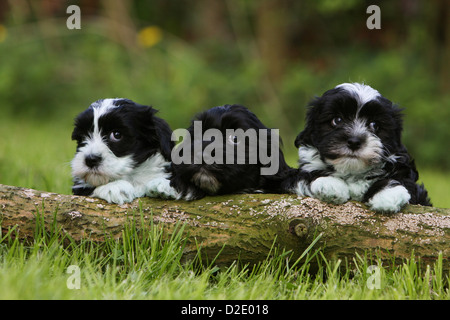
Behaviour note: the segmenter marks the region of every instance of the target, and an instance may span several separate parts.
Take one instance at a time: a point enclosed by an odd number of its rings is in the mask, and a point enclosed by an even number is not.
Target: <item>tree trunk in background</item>
[[[436,75],[436,81],[441,91],[445,94],[450,91],[450,39],[450,8],[448,0],[434,0],[423,5],[426,10],[426,19],[425,17],[427,36],[427,49],[429,64]]]
[[[150,220],[165,230],[166,239],[170,239],[178,223],[185,224],[184,235],[188,238],[184,256],[189,259],[197,255],[197,245],[202,248],[202,257],[212,261],[220,251],[216,264],[227,265],[238,259],[244,263],[256,263],[267,259],[273,244],[282,249],[291,250],[294,258],[299,257],[308,246],[320,235],[314,249],[321,248],[326,258],[346,259],[351,263],[356,253],[363,255],[368,252],[374,254],[387,266],[392,264],[394,258],[398,261],[411,257],[412,251],[423,263],[432,264],[442,252],[444,259],[444,268],[450,271],[450,209],[415,206],[407,206],[402,213],[388,216],[373,213],[360,204],[351,202],[338,206],[324,203],[312,198],[301,198],[293,195],[251,194],[209,197],[194,202],[141,198],[129,204],[121,205],[109,204],[99,199],[50,193],[10,186],[0,185],[0,213],[2,235],[15,226],[18,238],[32,240],[36,226],[36,215],[43,218],[47,230],[57,227],[75,240],[88,239],[101,242],[107,237],[120,238],[125,224],[134,216],[138,228],[148,227]],[[147,222],[144,227],[141,222]]]
[[[277,83],[282,80],[285,70],[286,63],[288,60],[288,44],[287,33],[288,35],[286,8],[285,1],[269,0],[260,1],[260,5],[257,12],[257,19],[255,23],[256,27],[257,39],[261,54],[262,59],[267,69],[270,78],[273,83]]]
[[[120,43],[129,50],[133,50],[136,46],[136,29],[135,25],[131,16],[131,4],[130,0],[102,0],[102,5],[104,9],[105,14],[107,17],[109,33],[111,38]]]
[[[194,26],[196,37],[210,40],[214,40],[218,43],[226,44],[226,40],[231,39],[231,33],[226,20],[226,4],[222,1],[200,0],[195,2],[195,9],[196,13],[195,18],[192,22]]]
[[[277,110],[277,116],[278,126],[284,130],[284,135],[289,136],[296,134],[289,117],[290,112],[284,110],[285,107],[279,94],[283,79],[286,73],[286,69],[289,62],[289,52],[291,49],[288,42],[289,35],[288,22],[289,15],[287,2],[283,0],[264,0],[257,2],[256,15],[254,24],[255,28],[255,38],[259,52],[259,58],[263,66],[265,71],[261,80],[261,86],[260,91],[262,104],[265,114],[269,117],[273,115],[275,110]],[[285,141],[290,143],[292,141]]]

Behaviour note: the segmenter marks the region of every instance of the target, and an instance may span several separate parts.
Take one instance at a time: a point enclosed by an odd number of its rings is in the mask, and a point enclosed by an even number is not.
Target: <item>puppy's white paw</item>
[[[293,193],[298,195],[299,196],[312,196],[310,189],[307,182],[302,180],[300,180],[292,191],[293,191]]]
[[[150,197],[158,197],[166,199],[179,199],[181,196],[174,188],[170,186],[170,180],[165,178],[157,178],[152,180],[146,184],[147,190],[146,195]]]
[[[408,203],[411,197],[409,193],[405,187],[400,185],[392,187],[387,187],[382,190],[374,195],[368,202],[369,207],[373,210],[378,212],[387,213],[395,213],[401,210],[402,207]]]
[[[349,189],[346,183],[341,179],[329,176],[325,177],[320,177],[315,180],[311,183],[311,192],[314,197],[326,202],[330,202],[336,204],[342,204],[350,199],[350,194]]]
[[[118,181],[111,182],[105,185],[100,186],[95,189],[92,196],[100,198],[112,203],[122,204],[126,202],[131,202],[139,195],[136,195],[135,189],[131,183],[127,181],[123,180],[116,180]]]

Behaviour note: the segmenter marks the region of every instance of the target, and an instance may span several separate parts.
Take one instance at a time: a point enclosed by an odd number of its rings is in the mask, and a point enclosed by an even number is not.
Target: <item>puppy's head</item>
[[[390,161],[389,157],[402,147],[401,140],[402,123],[400,111],[393,103],[379,94],[379,92],[367,85],[355,83],[344,83],[326,92],[320,97],[311,102],[307,115],[305,129],[296,138],[295,145],[299,150],[300,159],[305,151],[312,147],[318,151],[321,162],[331,167],[336,171],[343,174],[354,174],[363,173],[377,167],[382,167],[384,161]]]
[[[159,151],[169,162],[172,145],[171,131],[166,122],[155,116],[156,110],[151,107],[141,105],[127,99],[103,99],[92,103],[90,107],[79,115],[75,121],[75,127],[72,134],[72,139],[77,141],[77,151],[71,163],[73,176],[75,181],[83,181],[89,185],[95,187],[123,178],[132,172],[134,168]]]
[[[257,151],[263,146],[270,154],[271,150],[272,132],[250,111],[241,105],[225,105],[212,108],[198,115],[187,131],[190,140],[185,139],[181,145],[185,144],[182,153],[187,151],[191,154],[182,163],[173,165],[175,177],[172,184],[181,191],[191,184],[207,194],[213,194],[234,193],[258,188],[263,165]],[[282,161],[281,166],[286,165],[281,151],[277,148],[276,152],[277,162]],[[260,129],[265,130],[266,136],[261,140]],[[186,140],[189,145],[185,145]]]

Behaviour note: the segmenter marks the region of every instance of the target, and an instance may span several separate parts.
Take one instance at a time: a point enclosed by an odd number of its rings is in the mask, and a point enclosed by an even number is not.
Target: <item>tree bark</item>
[[[76,241],[83,239],[102,242],[107,237],[120,238],[126,221],[135,215],[137,227],[141,228],[141,222],[148,222],[152,219],[153,223],[164,228],[165,237],[169,240],[178,223],[185,224],[184,232],[187,239],[185,257],[190,260],[198,251],[197,246],[201,246],[202,257],[212,261],[220,251],[215,263],[225,266],[238,259],[243,263],[256,263],[267,258],[274,244],[280,248],[292,251],[292,257],[297,259],[319,234],[321,236],[314,248],[321,248],[325,257],[344,259],[351,263],[356,254],[372,253],[386,265],[412,257],[412,253],[424,263],[431,265],[442,252],[444,269],[449,271],[450,237],[450,209],[444,209],[408,205],[400,214],[384,215],[372,212],[360,203],[350,202],[339,206],[325,203],[313,198],[303,198],[293,195],[249,194],[208,197],[194,202],[141,198],[124,205],[110,204],[100,199],[52,193],[4,185],[0,185],[0,216],[2,235],[15,226],[15,235],[21,239],[32,239],[35,231],[37,212],[44,222],[47,230],[57,227]]]

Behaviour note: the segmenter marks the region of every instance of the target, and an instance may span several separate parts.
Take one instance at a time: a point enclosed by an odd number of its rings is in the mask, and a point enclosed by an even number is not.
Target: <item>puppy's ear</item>
[[[306,121],[305,128],[302,132],[300,132],[296,138],[294,143],[296,148],[300,147],[302,145],[313,145],[312,139],[312,135],[314,130],[315,119],[317,118],[318,110],[319,106],[318,105],[320,101],[320,98],[316,98],[316,99],[311,102],[310,102],[306,117]]]
[[[81,138],[80,135],[79,131],[77,127],[76,126],[72,132],[71,139],[74,140],[78,141]]]
[[[394,104],[392,104],[394,109],[394,113],[393,113],[392,117],[397,125],[395,129],[395,135],[397,146],[401,149],[407,149],[402,145],[401,138],[401,137],[403,129],[403,111],[404,109]]]
[[[400,149],[396,152],[396,156],[394,164],[388,163],[386,165],[387,169],[394,170],[398,175],[397,180],[401,180],[402,178],[406,178],[411,180],[415,182],[417,181],[419,176],[418,172],[416,168],[414,159],[409,155],[405,146],[401,145]],[[390,169],[391,164],[395,169]]]
[[[87,135],[90,130],[92,130],[93,126],[93,110],[92,106],[81,113],[75,118],[74,125],[74,129],[71,136],[72,140],[80,141],[83,137]]]
[[[141,136],[151,144],[152,148],[157,149],[161,152],[165,159],[170,160],[171,158],[171,151],[175,143],[171,139],[172,131],[166,121],[160,118],[155,115],[158,111],[150,106],[144,106],[140,105],[139,111],[136,115],[139,126],[138,130],[139,130]]]
[[[306,141],[305,136],[308,134],[304,131],[306,131],[306,127],[303,131],[297,135],[297,136],[294,143],[296,148],[299,148],[301,145],[306,144],[308,143],[305,143],[305,139]]]
[[[172,131],[170,127],[167,122],[162,119],[155,116],[154,115],[153,120],[158,138],[159,141],[161,154],[168,160],[171,160],[171,153],[174,146],[175,145],[171,138],[172,136]]]

